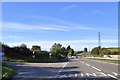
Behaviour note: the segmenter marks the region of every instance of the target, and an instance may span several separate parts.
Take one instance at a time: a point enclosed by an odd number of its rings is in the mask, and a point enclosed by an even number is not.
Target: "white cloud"
[[[62,11],[70,10],[70,9],[78,7],[77,5],[70,5],[68,6],[64,6],[66,7],[62,8]]]
[[[64,31],[77,30],[79,29],[84,30],[94,30],[91,28],[82,26],[78,27],[73,26],[75,27],[61,25],[45,24],[46,25],[41,24],[43,25],[33,25],[20,23],[8,22],[3,22],[3,29],[6,30],[16,30],[14,31],[19,30],[17,31],[23,30],[21,31],[26,30],[35,30],[48,31]]]
[[[12,35],[7,35],[9,36],[4,36],[1,38],[5,38],[10,39],[8,38],[15,39],[21,39],[25,38],[25,37]]]

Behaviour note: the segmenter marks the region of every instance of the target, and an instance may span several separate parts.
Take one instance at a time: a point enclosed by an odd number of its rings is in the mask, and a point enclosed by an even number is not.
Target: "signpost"
[[[50,53],[49,53],[49,57],[50,59],[52,54]]]
[[[35,52],[33,50],[33,55],[32,56],[34,60],[35,57],[35,53],[34,55]]]

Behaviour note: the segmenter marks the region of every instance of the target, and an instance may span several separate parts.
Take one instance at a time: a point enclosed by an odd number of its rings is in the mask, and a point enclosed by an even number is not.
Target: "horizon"
[[[27,47],[31,48],[33,44],[34,45],[40,45],[42,50],[50,50],[50,49],[54,43],[59,43],[66,47],[69,45],[75,50],[82,50],[86,47],[89,51],[93,48],[98,46],[98,32],[102,33],[101,34],[101,46],[104,47],[118,47],[118,20],[117,22],[118,14],[118,6],[117,2],[90,2],[92,3],[84,2],[61,2],[63,3],[55,2],[36,2],[32,3],[26,2],[6,2],[2,3],[2,15],[3,13],[2,20],[2,36],[1,40],[6,44],[9,46],[15,46],[19,45],[23,43],[27,45]]]

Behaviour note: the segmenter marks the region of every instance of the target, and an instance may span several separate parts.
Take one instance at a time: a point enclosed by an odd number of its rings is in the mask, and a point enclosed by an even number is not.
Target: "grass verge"
[[[11,68],[13,67],[6,65],[3,61],[2,66],[2,80],[12,79],[12,78],[16,73],[14,69],[15,68]]]
[[[85,59],[93,60],[97,60],[107,62],[116,63],[120,64],[120,60],[113,60],[107,59],[103,59],[91,58],[87,58]]]

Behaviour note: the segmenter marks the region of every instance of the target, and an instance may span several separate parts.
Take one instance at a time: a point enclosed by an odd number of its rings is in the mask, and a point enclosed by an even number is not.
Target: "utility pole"
[[[98,32],[98,47],[101,47],[101,39],[100,32]]]

